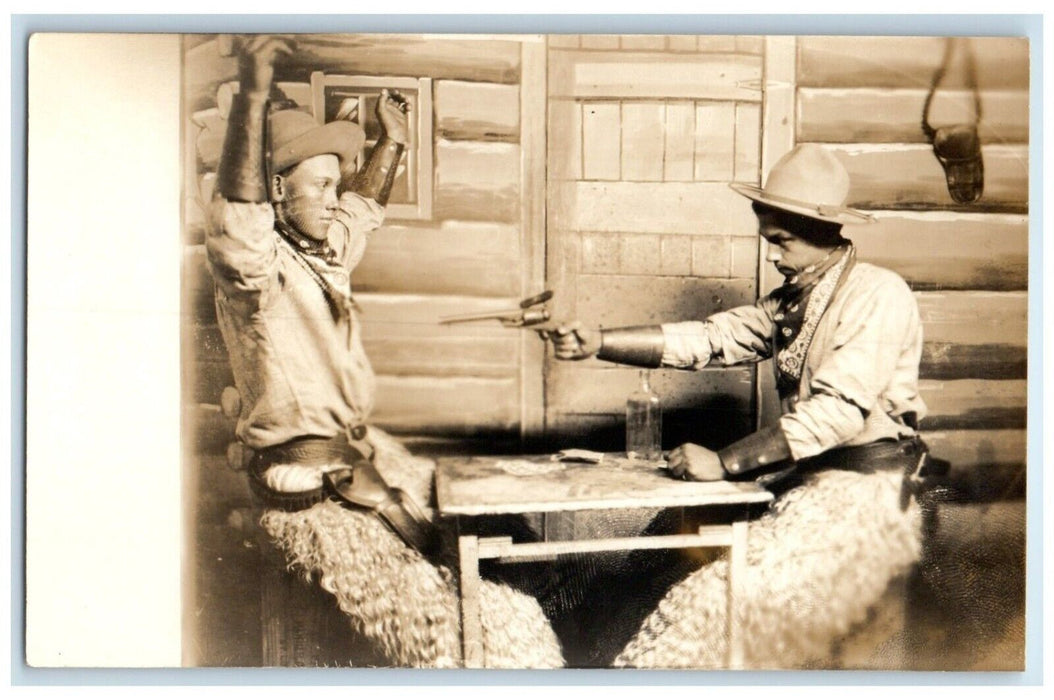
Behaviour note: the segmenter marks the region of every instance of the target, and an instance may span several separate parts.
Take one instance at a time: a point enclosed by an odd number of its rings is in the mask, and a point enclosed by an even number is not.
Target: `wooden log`
[[[1008,344],[968,345],[927,341],[924,345],[919,371],[922,378],[940,380],[969,379],[986,379],[990,380],[1019,379],[1027,376],[1027,348]]]
[[[520,212],[520,150],[517,145],[501,143],[473,142],[459,142],[440,140],[436,145],[436,178],[434,218],[512,222],[518,221]]]
[[[841,88],[835,89],[801,88],[798,92],[798,137],[799,141],[838,143],[929,143],[921,127],[921,117],[928,89],[910,89]],[[1026,90],[1010,91],[1001,88],[987,90],[980,95],[982,116],[978,129],[982,143],[1029,143],[1029,95]],[[938,93],[931,106],[930,123],[936,126],[973,122],[973,92],[957,90]]]
[[[876,87],[929,89],[934,74],[941,64],[945,48],[945,39],[940,37],[824,36],[812,36],[799,38],[798,84],[803,87]],[[977,83],[982,90],[997,86],[1006,90],[1027,90],[1029,86],[1029,43],[1026,37],[971,37],[969,41],[976,56]],[[966,87],[966,73],[962,68],[961,55],[957,54],[953,65],[941,85],[945,90]]]
[[[385,226],[372,233],[363,259],[353,274],[353,289],[364,292],[458,294],[478,296],[517,296],[520,292],[520,235],[516,226],[476,222],[449,221],[437,226]]]
[[[1028,212],[1028,147],[991,145],[981,148],[985,171],[984,194],[978,201],[967,205],[956,204],[949,195],[944,171],[928,145],[837,146],[825,146],[838,156],[849,171],[851,182],[848,205],[863,209],[935,209],[979,211]]]
[[[925,430],[966,430],[1025,429],[1027,412],[1027,380],[988,381],[984,380],[968,380],[946,381],[922,380],[919,385],[920,393],[927,406],[928,411],[920,426]]]
[[[436,132],[439,137],[452,140],[498,141],[518,142],[520,129],[519,120],[519,90],[517,86],[442,80],[435,83],[435,104]]]
[[[230,419],[237,419],[240,415],[242,406],[240,393],[234,386],[228,386],[224,388],[220,398],[220,408],[224,416]]]
[[[845,231],[856,245],[860,259],[894,270],[916,290],[973,290],[1004,291],[1028,289],[1028,217],[1023,215],[973,214],[957,212],[876,212],[877,224]]]
[[[632,98],[733,100],[759,102],[762,95],[756,84],[761,77],[761,57],[731,53],[693,54],[659,52],[627,54],[623,52],[563,51],[561,59],[570,62],[570,70],[558,74],[559,80],[550,83],[550,95],[560,97],[603,98]]]
[[[704,279],[693,277],[659,277],[601,274],[580,274],[577,283],[576,313],[579,319],[587,324],[598,324],[607,327],[654,324],[670,321],[701,320],[717,311],[753,302],[755,298],[755,280]]]
[[[480,337],[447,337],[426,332],[414,338],[402,334],[392,337],[381,337],[378,330],[373,330],[374,336],[364,341],[365,351],[376,373],[390,376],[475,377],[504,378],[516,377],[518,370],[519,346],[517,334],[507,331],[505,337],[486,338]]]
[[[478,432],[511,433],[518,431],[519,415],[519,399],[518,378],[462,377],[394,377],[379,374],[377,381],[377,398],[372,421],[384,428],[411,429],[417,434],[443,434],[472,435]]]
[[[916,293],[926,341],[967,345],[1004,344],[1023,348],[1027,342],[1027,312],[1028,298],[1026,292],[922,292]]]
[[[724,183],[686,183],[579,182],[575,183],[550,183],[550,225],[566,230],[659,233],[715,234],[752,237],[757,235],[757,225],[748,199],[737,194]]]
[[[305,82],[314,70],[336,74],[428,77],[432,78],[513,84],[518,83],[520,71],[520,42],[512,40],[457,38],[434,35],[378,34],[343,34],[307,35],[298,40],[296,52],[276,67],[276,79]]]

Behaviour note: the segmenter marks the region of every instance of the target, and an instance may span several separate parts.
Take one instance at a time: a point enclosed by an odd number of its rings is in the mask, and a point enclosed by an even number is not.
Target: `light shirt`
[[[916,431],[904,424],[901,416],[913,412],[920,421],[927,411],[918,391],[918,369],[924,341],[916,299],[903,279],[891,271],[858,261],[846,274],[846,278],[818,324],[808,351],[797,394],[783,401],[780,425],[795,461],[811,457],[835,447],[866,444],[876,440],[912,436]],[[715,362],[725,366],[760,361],[772,357],[778,300],[771,294],[750,305],[711,315],[707,320],[665,324],[663,366],[698,369]]]
[[[272,205],[234,202],[218,199],[213,202],[206,242],[208,266],[216,283],[216,306],[219,325],[226,344],[242,406],[235,434],[253,450],[273,446],[301,436],[333,437],[367,420],[374,404],[375,378],[362,346],[361,326],[354,309],[347,318],[336,318],[321,288],[276,231]],[[384,210],[375,201],[345,192],[329,232],[329,242],[337,254],[337,264],[316,264],[329,283],[350,297],[350,274],[364,253],[368,233],[383,222]]]

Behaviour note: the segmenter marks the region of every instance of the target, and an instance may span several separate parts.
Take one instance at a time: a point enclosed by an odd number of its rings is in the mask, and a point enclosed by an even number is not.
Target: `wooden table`
[[[752,482],[687,482],[673,478],[659,464],[630,460],[623,455],[607,454],[599,464],[554,461],[549,455],[502,457],[448,457],[439,459],[436,475],[437,499],[440,515],[458,517],[459,537],[460,594],[464,663],[467,668],[482,667],[483,652],[479,602],[479,560],[499,558],[512,559],[575,553],[651,549],[670,549],[704,547],[729,549],[728,623],[729,627],[729,668],[742,667],[743,641],[734,613],[746,569],[747,506],[772,500],[772,494]],[[743,505],[739,515],[726,524],[702,526],[693,534],[582,540],[568,540],[513,543],[511,537],[479,538],[471,524],[474,517],[519,514],[633,508],[705,507]]]

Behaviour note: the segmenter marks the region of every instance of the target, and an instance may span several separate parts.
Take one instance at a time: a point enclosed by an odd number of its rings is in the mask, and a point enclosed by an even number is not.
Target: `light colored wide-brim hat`
[[[739,183],[730,183],[732,189],[754,201],[781,210],[823,221],[841,224],[860,224],[873,223],[876,219],[872,215],[844,206],[849,194],[850,182],[848,171],[837,157],[816,144],[802,144],[789,151],[773,166],[763,188]]]
[[[309,114],[300,110],[289,109],[272,112],[270,119],[272,154],[271,160],[272,172],[279,173],[311,157],[326,154],[336,154],[342,172],[347,172],[353,165],[365,142],[364,130],[355,123],[343,120],[331,122],[321,125]]]

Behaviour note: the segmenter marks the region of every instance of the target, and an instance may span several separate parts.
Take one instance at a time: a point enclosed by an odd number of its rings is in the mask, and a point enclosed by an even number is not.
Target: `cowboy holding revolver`
[[[792,666],[807,661],[854,619],[861,618],[889,581],[917,560],[920,546],[919,510],[910,499],[911,477],[926,460],[926,448],[915,432],[926,410],[917,387],[923,337],[918,307],[910,288],[896,273],[857,260],[853,243],[842,236],[842,225],[870,223],[871,216],[846,207],[850,176],[837,158],[819,146],[798,145],[775,165],[763,188],[733,183],[733,189],[752,200],[760,234],[768,243],[767,260],[784,276],[784,284],[752,305],[736,308],[702,319],[639,327],[598,329],[572,322],[547,333],[560,360],[600,359],[632,366],[694,370],[774,359],[782,411],[781,420],[717,451],[689,442],[669,451],[668,468],[673,477],[699,481],[756,479],[777,493],[771,508],[751,528],[749,558],[765,565],[753,568],[744,610],[751,628],[774,630],[752,641],[753,662]],[[719,666],[725,643],[714,618],[723,612],[697,609],[711,588],[723,586],[723,570],[708,564],[672,588],[615,661],[616,665],[705,666],[710,659]],[[823,556],[802,557],[800,547]],[[867,580],[867,594],[860,590],[860,576]],[[818,614],[827,605],[838,614]]]

